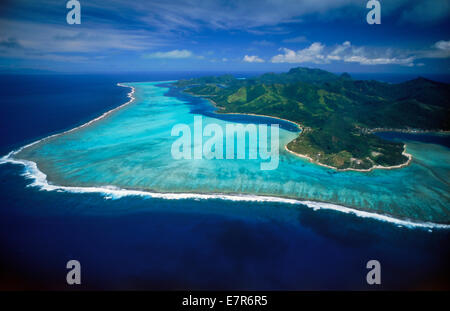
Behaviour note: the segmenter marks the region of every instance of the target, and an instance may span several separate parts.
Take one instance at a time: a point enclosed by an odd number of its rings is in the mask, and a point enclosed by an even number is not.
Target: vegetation
[[[368,169],[375,165],[388,166],[397,165],[407,162],[407,157],[403,155],[403,144],[383,140],[372,133],[370,129],[379,128],[441,130],[450,130],[450,85],[421,78],[397,84],[392,84],[375,81],[365,81],[353,80],[349,74],[338,75],[318,69],[295,68],[283,74],[268,73],[252,79],[237,79],[230,75],[215,77],[205,77],[178,81],[176,85],[184,88],[187,92],[209,98],[214,101],[222,113],[248,113],[268,115],[287,119],[301,124],[304,128],[301,134],[287,145],[289,150],[311,157],[318,162],[338,168]]]

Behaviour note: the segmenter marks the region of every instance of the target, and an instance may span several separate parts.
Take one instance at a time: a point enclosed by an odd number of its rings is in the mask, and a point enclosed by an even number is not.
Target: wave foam
[[[134,87],[119,83],[116,85],[123,87],[128,87],[132,89],[126,96],[131,99],[127,102],[102,114],[96,118],[93,119],[81,125],[65,131],[48,136],[43,138],[21,147],[19,149],[11,151],[10,153],[0,159],[0,164],[3,164],[5,160],[14,158],[12,157],[17,154],[24,149],[32,146],[48,139],[66,134],[85,127],[108,116],[114,112],[121,109],[126,106],[132,103],[135,99],[134,95],[135,91]]]
[[[118,84],[119,86],[128,87],[132,89],[128,96],[131,99],[126,103],[113,109],[90,121],[72,129],[46,137],[31,143],[9,153],[0,159],[0,164],[10,163],[23,165],[25,169],[23,176],[34,181],[27,186],[34,186],[46,191],[52,191],[76,193],[98,193],[104,195],[105,199],[118,199],[128,196],[137,196],[154,198],[158,199],[179,200],[193,199],[194,200],[225,200],[241,202],[252,202],[281,203],[306,206],[315,210],[325,209],[351,214],[364,218],[369,218],[391,223],[401,227],[414,228],[437,229],[450,229],[450,225],[427,222],[420,222],[398,219],[391,216],[359,210],[335,204],[322,202],[284,198],[271,196],[227,194],[174,193],[164,193],[145,191],[124,189],[113,186],[91,187],[53,185],[48,182],[46,174],[39,170],[36,163],[32,161],[20,159],[14,159],[14,155],[18,154],[21,150],[53,137],[61,135],[89,125],[107,116],[113,112],[129,104],[134,101],[133,95],[135,91],[134,87]]]
[[[139,196],[159,199],[178,200],[225,200],[241,202],[285,203],[283,204],[302,205],[317,211],[321,209],[338,211],[347,214],[352,214],[364,218],[369,218],[391,223],[401,227],[414,228],[437,229],[450,229],[450,225],[427,222],[417,222],[399,219],[389,216],[355,209],[335,204],[329,203],[305,200],[300,200],[269,196],[252,195],[216,194],[184,193],[163,193],[119,188],[114,186],[90,187],[53,185],[48,182],[46,174],[39,170],[36,163],[32,161],[15,159],[8,155],[0,159],[0,164],[7,163],[20,164],[26,167],[23,176],[34,181],[28,186],[34,186],[46,191],[54,191],[74,193],[98,193],[103,195],[107,199],[118,199],[128,196]]]

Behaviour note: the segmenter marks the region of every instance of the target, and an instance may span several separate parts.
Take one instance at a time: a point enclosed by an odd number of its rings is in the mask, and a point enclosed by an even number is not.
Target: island
[[[406,82],[394,84],[371,80],[356,80],[346,73],[339,75],[322,70],[299,67],[290,70],[286,73],[268,73],[255,77],[244,79],[236,78],[232,75],[210,76],[177,81],[174,85],[187,93],[209,99],[217,108],[217,113],[232,113],[262,115],[283,119],[296,123],[301,129],[300,135],[285,146],[287,151],[321,165],[340,170],[368,171],[378,168],[396,168],[408,165],[412,157],[407,153],[405,144],[385,140],[376,135],[376,131],[448,131],[450,127],[450,85],[420,77]]]

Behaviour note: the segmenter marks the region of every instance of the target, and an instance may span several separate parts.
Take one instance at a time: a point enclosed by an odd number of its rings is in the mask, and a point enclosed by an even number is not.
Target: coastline
[[[72,193],[97,193],[103,195],[105,199],[118,199],[128,196],[136,196],[172,200],[223,200],[249,202],[280,203],[305,206],[316,211],[321,209],[328,210],[332,210],[346,214],[352,214],[358,217],[373,219],[412,229],[418,228],[431,230],[434,229],[441,229],[446,230],[450,229],[450,224],[438,223],[427,221],[413,220],[398,218],[390,215],[377,213],[327,202],[270,196],[242,194],[237,194],[178,192],[155,192],[140,190],[135,190],[119,188],[114,186],[93,186],[89,187],[77,186],[62,186],[51,184],[47,179],[47,175],[38,169],[36,162],[25,160],[4,157],[0,159],[0,165],[6,163],[19,164],[25,166],[25,172],[21,175],[34,181],[29,186],[37,187],[45,191],[62,191]]]
[[[127,102],[117,107],[105,112],[99,116],[85,123],[71,129],[58,133],[48,136],[28,144],[23,146],[16,150],[12,151],[5,156],[0,159],[0,164],[2,163],[1,160],[9,158],[13,159],[12,156],[16,155],[25,149],[32,146],[45,141],[74,131],[88,126],[106,117],[128,105],[132,103],[135,99],[134,95],[135,91],[135,87],[125,85],[121,83],[117,83],[117,86],[124,87],[128,87],[132,89],[127,95],[128,98],[131,98]]]
[[[310,199],[292,198],[288,198],[272,196],[244,194],[206,193],[176,193],[154,192],[142,190],[135,190],[118,188],[113,186],[94,186],[90,187],[76,186],[63,186],[53,184],[47,180],[47,175],[39,169],[36,162],[23,159],[17,159],[13,157],[26,148],[54,137],[68,133],[87,126],[108,116],[118,110],[133,102],[135,99],[134,95],[135,91],[134,87],[118,83],[118,86],[131,88],[131,92],[127,95],[130,100],[123,104],[104,113],[98,117],[72,129],[46,137],[12,151],[0,159],[0,165],[6,163],[19,164],[25,166],[25,171],[22,175],[26,178],[34,180],[29,186],[34,186],[46,191],[64,191],[74,193],[96,193],[103,194],[106,199],[116,199],[126,196],[143,196],[155,198],[170,199],[218,199],[238,201],[273,202],[304,205],[315,210],[322,209],[329,209],[349,214],[353,214],[359,217],[375,219],[410,228],[443,229],[450,229],[450,224],[416,220],[411,220],[403,218],[397,218],[394,216],[372,212],[353,207],[348,207],[328,202],[318,201],[314,201]],[[278,119],[294,124],[302,129],[301,125],[292,121],[270,116],[252,114],[255,116],[259,116]]]
[[[285,150],[295,156],[308,160],[312,163],[324,167],[338,171],[342,172],[347,171],[366,172],[370,172],[376,169],[386,169],[386,170],[402,168],[407,166],[411,163],[412,159],[412,155],[406,152],[406,144],[404,144],[404,149],[402,155],[406,156],[408,159],[406,162],[398,165],[388,166],[374,165],[368,169],[363,169],[349,168],[341,169],[316,161],[307,155],[297,153],[293,151],[288,149],[287,144],[284,147]],[[219,114],[242,115],[249,115],[253,116],[266,117],[281,120],[293,124],[302,132],[304,131],[305,127],[298,123],[297,122],[273,116],[249,113],[220,112],[217,112],[223,108],[218,106],[212,99],[201,95],[196,95],[186,92],[186,93],[191,95],[201,97],[211,102],[214,107],[219,109],[213,113]],[[381,132],[383,130],[378,130]]]
[[[368,169],[361,169],[349,168],[341,169],[325,164],[319,162],[306,155],[300,154],[295,152],[288,149],[287,145],[285,145],[285,150],[294,155],[298,157],[306,159],[310,162],[327,168],[342,172],[347,171],[368,172],[372,171],[376,169],[384,169],[388,170],[393,169],[402,168],[409,165],[411,163],[412,159],[412,155],[406,152],[406,144],[404,144],[404,149],[402,153],[402,155],[408,157],[408,160],[404,163],[398,165],[392,166],[387,166],[375,165]]]
[[[437,129],[433,130],[417,129],[413,128],[409,129],[387,128],[375,128],[373,129],[364,129],[367,133],[388,132],[408,133],[411,134],[422,134],[433,133],[437,134],[446,135],[450,134],[450,130],[445,130]]]
[[[199,95],[195,95],[191,93],[185,92],[193,96],[197,96],[205,99],[209,101],[214,107],[218,109],[218,110],[213,113],[219,114],[240,115],[248,115],[252,116],[261,117],[271,118],[284,121],[285,122],[290,123],[296,126],[300,131],[304,131],[304,126],[297,122],[282,118],[268,115],[249,113],[245,113],[225,112],[221,112],[219,111],[224,109],[223,108],[218,106],[212,99]]]

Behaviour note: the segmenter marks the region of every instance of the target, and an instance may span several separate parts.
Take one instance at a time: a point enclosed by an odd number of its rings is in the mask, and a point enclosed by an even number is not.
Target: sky
[[[67,24],[66,17],[70,9],[66,8],[67,0],[1,0],[0,5],[0,72],[30,70],[69,73],[110,72],[193,71],[253,71],[258,72],[273,71],[277,72],[300,66],[325,69],[333,72],[378,73],[417,73],[450,74],[450,0],[379,0],[381,7],[381,24],[367,24],[366,16],[370,10],[366,6],[369,0],[167,0],[163,1],[147,0],[79,0],[81,8],[81,24]]]

